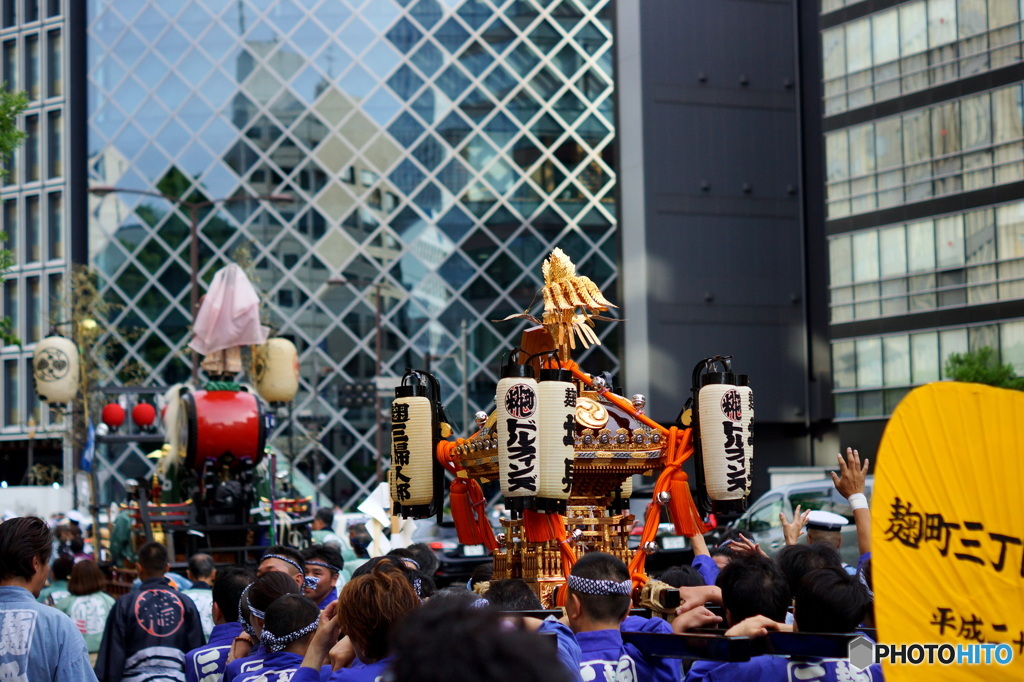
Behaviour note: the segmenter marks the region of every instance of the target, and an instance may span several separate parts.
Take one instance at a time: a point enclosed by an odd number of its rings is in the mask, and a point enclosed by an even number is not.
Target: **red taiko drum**
[[[195,469],[201,471],[206,460],[218,460],[227,455],[225,463],[234,468],[246,461],[253,465],[257,464],[263,455],[266,438],[266,425],[263,405],[255,395],[246,391],[208,391],[201,390],[185,394],[181,399],[185,417],[184,434],[186,457]]]

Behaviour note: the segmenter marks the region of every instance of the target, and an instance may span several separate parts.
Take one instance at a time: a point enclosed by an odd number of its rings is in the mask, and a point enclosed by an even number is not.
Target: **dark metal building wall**
[[[67,12],[68,90],[67,116],[68,154],[68,233],[71,263],[75,265],[85,265],[88,260],[88,238],[87,105],[87,70],[86,3],[72,1],[67,3]]]
[[[648,338],[651,347],[650,398],[656,418],[670,422],[689,393],[693,365],[701,358],[718,353],[735,355],[735,371],[749,374],[756,394],[757,490],[766,488],[768,466],[811,464],[813,434],[827,424],[830,403],[823,217],[820,188],[807,195],[800,188],[821,177],[820,95],[816,11],[788,1],[722,0],[695,3],[666,0],[644,0],[640,4],[642,71],[642,120]],[[800,34],[801,13],[815,18],[812,28]],[[799,56],[807,39],[813,63],[804,64]],[[812,121],[812,127],[800,135],[801,118]],[[801,99],[812,103],[801,111]]]

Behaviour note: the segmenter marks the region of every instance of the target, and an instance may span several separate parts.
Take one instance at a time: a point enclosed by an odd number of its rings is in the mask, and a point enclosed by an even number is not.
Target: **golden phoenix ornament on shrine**
[[[437,513],[442,506],[444,470],[452,475],[449,503],[461,544],[486,546],[494,556],[494,579],[520,577],[533,587],[547,607],[561,600],[556,594],[577,558],[590,551],[606,551],[627,561],[637,588],[645,582],[644,559],[653,548],[662,506],[667,507],[680,536],[706,532],[702,514],[696,509],[682,465],[694,452],[693,429],[663,426],[645,415],[646,398],[638,394],[628,399],[614,392],[606,379],[585,374],[570,357],[579,340],[584,348],[600,344],[593,321],[610,319],[599,315],[614,307],[590,278],[579,274],[570,258],[556,247],[542,265],[544,310],[539,320],[528,311],[505,319],[529,319],[538,325],[525,331],[501,368],[493,412],[477,412],[477,432],[466,439],[444,439],[446,420],[437,380],[427,372],[409,370],[395,396],[402,412],[413,395],[431,404],[431,436],[415,449],[399,413],[396,418],[402,427],[393,432],[391,483],[393,513],[415,517]],[[633,475],[658,474],[638,550],[631,549],[628,542],[635,518],[628,512]],[[498,481],[505,499],[507,517],[500,520],[503,532],[495,537],[486,513],[487,504],[480,483]],[[411,490],[433,489],[432,503],[412,497]]]

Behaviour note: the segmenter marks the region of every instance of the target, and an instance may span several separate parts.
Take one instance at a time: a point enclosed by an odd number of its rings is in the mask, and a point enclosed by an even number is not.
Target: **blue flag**
[[[80,469],[87,473],[91,473],[93,461],[95,454],[95,429],[91,420],[89,420],[87,430],[87,436],[85,446],[81,458],[80,465]]]

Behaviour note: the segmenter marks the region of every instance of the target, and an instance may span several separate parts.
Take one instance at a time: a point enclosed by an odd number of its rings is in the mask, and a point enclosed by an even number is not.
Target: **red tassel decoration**
[[[556,539],[556,535],[552,527],[551,520],[551,516],[559,516],[555,514],[540,513],[528,509],[523,511],[523,523],[524,533],[527,541],[533,543],[538,543]]]
[[[483,544],[488,550],[493,551],[498,548],[498,543],[486,514],[486,501],[484,497],[482,489],[477,480],[471,479],[468,483],[469,497],[477,526],[477,530],[478,544]]]
[[[460,543],[468,545],[482,544],[471,498],[471,487],[467,479],[455,478],[450,484],[450,504],[453,520]]]

